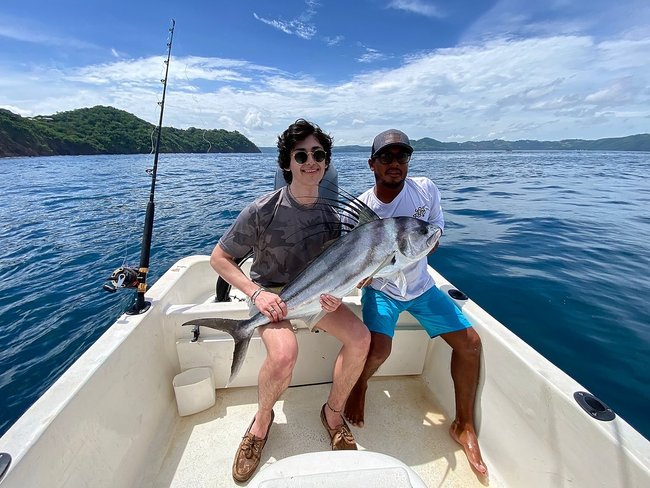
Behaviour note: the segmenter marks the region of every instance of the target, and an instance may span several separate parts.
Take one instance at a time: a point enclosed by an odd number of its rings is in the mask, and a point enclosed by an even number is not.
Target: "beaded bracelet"
[[[251,296],[250,298],[252,303],[254,304],[256,299],[259,295],[264,289],[261,285]]]

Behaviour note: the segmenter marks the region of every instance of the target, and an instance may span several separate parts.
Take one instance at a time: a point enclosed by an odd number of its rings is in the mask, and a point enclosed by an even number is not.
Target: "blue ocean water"
[[[615,410],[645,436],[650,438],[650,370],[647,366],[650,348],[650,285],[647,280],[650,261],[650,153],[600,152],[477,152],[415,153],[410,165],[411,175],[426,175],[441,189],[447,224],[440,249],[429,259],[432,265],[501,322]],[[145,171],[154,159],[149,155],[0,159],[0,434],[4,432],[114,321],[132,303],[132,291],[108,295],[101,286],[112,271],[123,263],[138,265],[144,212],[151,182]],[[175,261],[189,254],[207,254],[241,208],[272,185],[276,156],[268,154],[202,155],[161,155],[156,193],[156,211],[149,284],[154,282]],[[373,184],[365,153],[334,153],[340,185],[354,195]]]

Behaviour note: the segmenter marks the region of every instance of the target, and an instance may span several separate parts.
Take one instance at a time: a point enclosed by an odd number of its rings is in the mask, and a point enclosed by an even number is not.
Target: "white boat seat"
[[[425,483],[412,468],[397,459],[387,455],[370,451],[326,451],[306,453],[282,459],[264,468],[247,485],[252,488],[316,488],[353,486],[357,488],[427,488]]]

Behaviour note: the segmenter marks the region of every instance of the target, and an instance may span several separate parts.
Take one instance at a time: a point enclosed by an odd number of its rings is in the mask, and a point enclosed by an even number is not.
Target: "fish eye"
[[[426,235],[428,232],[426,228],[424,227],[422,227],[420,231],[421,236],[422,235]]]

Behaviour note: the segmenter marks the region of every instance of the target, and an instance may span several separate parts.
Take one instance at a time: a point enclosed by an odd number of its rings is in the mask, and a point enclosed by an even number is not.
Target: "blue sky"
[[[167,28],[174,17],[176,24],[164,124],[180,128],[194,127],[238,130],[260,146],[274,145],[277,135],[299,116],[312,120],[334,136],[335,144],[369,144],[376,133],[392,126],[402,129],[413,139],[431,137],[442,141],[595,138],[622,136],[650,131],[650,1],[646,0],[498,0],[391,0],[191,1],[85,1],[3,0],[0,4],[0,106],[25,116],[43,115],[101,104],[124,109],[150,122],[157,123]]]

